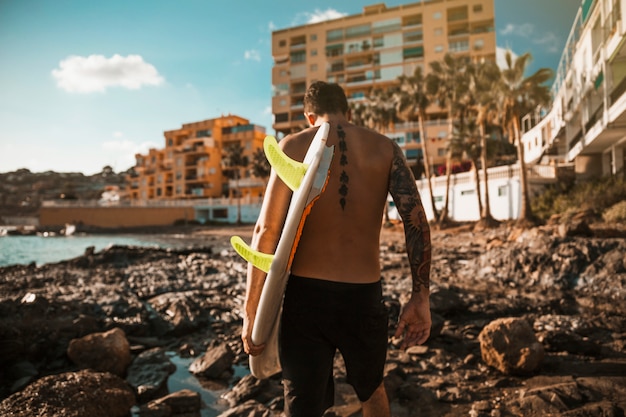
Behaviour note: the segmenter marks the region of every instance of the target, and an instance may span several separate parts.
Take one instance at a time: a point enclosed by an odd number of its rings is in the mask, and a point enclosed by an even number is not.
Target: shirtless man
[[[309,87],[304,98],[305,116],[311,127],[281,140],[280,147],[292,158],[301,162],[321,122],[330,122],[330,129],[327,144],[336,146],[326,189],[314,205],[306,221],[293,262],[284,300],[279,346],[285,393],[285,412],[288,417],[320,416],[334,403],[333,359],[338,349],[344,359],[348,380],[362,403],[363,417],[385,417],[391,414],[383,382],[383,372],[388,341],[388,314],[382,299],[381,272],[379,261],[380,234],[385,203],[390,192],[403,221],[412,276],[412,295],[400,315],[395,337],[403,337],[401,348],[424,343],[430,335],[431,320],[429,300],[430,248],[430,231],[412,173],[396,143],[376,132],[349,123],[350,112],[344,91],[339,85],[316,82]],[[266,253],[273,253],[277,245],[292,193],[286,185],[272,172],[252,240],[252,247]],[[259,355],[266,345],[254,345],[251,340],[252,327],[266,273],[249,266],[242,337],[245,351],[251,355]]]

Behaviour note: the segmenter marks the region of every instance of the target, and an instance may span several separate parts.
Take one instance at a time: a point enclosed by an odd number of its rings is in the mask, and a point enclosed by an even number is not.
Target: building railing
[[[108,207],[139,207],[143,208],[178,207],[215,206],[227,206],[237,204],[237,198],[222,197],[224,198],[204,198],[173,200],[129,200],[113,201],[91,200],[75,200],[71,201],[61,200],[48,200],[42,201],[42,207],[57,208],[85,208]],[[256,196],[244,196],[239,199],[241,204],[260,204],[262,201],[262,197]]]

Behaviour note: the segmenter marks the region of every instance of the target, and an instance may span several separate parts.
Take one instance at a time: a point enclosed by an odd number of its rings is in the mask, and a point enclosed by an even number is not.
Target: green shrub
[[[610,223],[626,222],[626,199],[617,203],[605,210],[602,216],[605,222]]]
[[[589,210],[599,217],[610,207],[621,201],[626,200],[626,181],[621,177],[614,176],[581,182],[578,182],[571,186],[557,184],[550,187],[540,195],[534,198],[531,202],[533,213],[540,218],[545,220],[555,214],[562,215],[576,211]]]

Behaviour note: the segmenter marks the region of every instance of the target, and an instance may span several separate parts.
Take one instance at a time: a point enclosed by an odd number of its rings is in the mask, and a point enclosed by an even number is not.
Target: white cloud
[[[292,25],[297,26],[305,24],[312,24],[335,19],[343,17],[347,15],[347,13],[342,13],[334,9],[330,8],[324,11],[317,9],[312,13],[308,12],[299,13],[296,17],[292,23]]]
[[[121,87],[133,90],[138,89],[145,85],[152,85],[157,86],[163,83],[164,79],[158,72],[154,66],[144,61],[140,55],[129,55],[125,57],[116,54],[109,58],[99,55],[91,55],[86,57],[78,56],[71,56],[61,61],[58,68],[53,70],[52,74],[57,82],[57,86],[68,92],[77,93],[103,92],[110,87]]]
[[[336,19],[346,16],[348,14],[339,12],[333,9],[328,9],[325,11],[321,11],[316,8],[315,13],[309,14],[308,21],[307,23],[316,23]]]
[[[503,35],[514,35],[528,38],[533,34],[534,30],[534,25],[530,23],[526,23],[519,25],[509,23],[499,32]]]
[[[506,36],[516,36],[530,39],[535,44],[544,46],[546,51],[552,53],[556,53],[560,52],[560,38],[552,32],[538,33],[534,25],[530,23],[526,23],[519,25],[509,23],[500,32],[501,35]]]
[[[277,30],[277,26],[273,23],[275,22],[270,21],[268,25],[269,31],[272,32],[276,30]]]
[[[560,40],[555,34],[551,32],[546,32],[543,36],[532,39],[535,44],[543,45],[546,47],[547,51],[552,53],[556,53],[560,52],[559,45],[560,47]]]
[[[147,154],[151,148],[157,148],[160,146],[152,142],[143,142],[139,144],[136,143],[127,139],[104,141],[101,146],[106,160],[114,162],[111,164],[115,170],[125,170],[135,165],[135,154]]]
[[[259,62],[261,61],[261,57],[259,52],[255,50],[246,50],[244,54],[244,58],[247,60],[251,60]]]

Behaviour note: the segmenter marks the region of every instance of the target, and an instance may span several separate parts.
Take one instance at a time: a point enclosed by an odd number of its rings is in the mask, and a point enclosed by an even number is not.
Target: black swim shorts
[[[381,281],[368,284],[352,284],[300,277],[292,275],[289,280],[285,294],[279,340],[279,346],[285,392],[285,412],[287,417],[322,416],[325,410],[334,404],[333,360],[337,349],[342,355],[346,366],[347,380],[354,388],[360,401],[367,401],[382,382],[387,349],[388,325],[388,312],[383,302]]]

